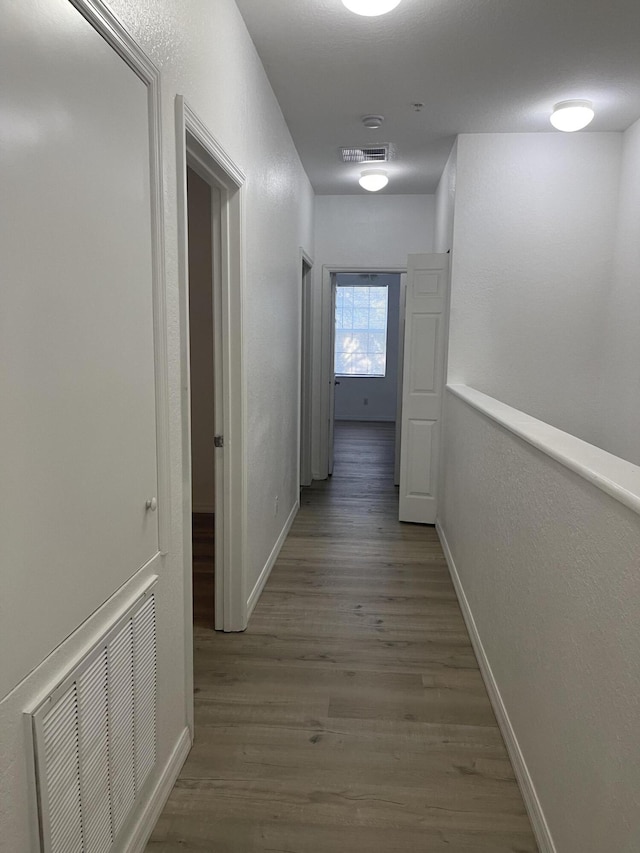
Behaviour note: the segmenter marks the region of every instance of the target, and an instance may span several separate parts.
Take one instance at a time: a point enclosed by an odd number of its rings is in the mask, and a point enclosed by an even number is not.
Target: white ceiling
[[[337,0],[236,0],[269,77],[310,180],[318,194],[364,193],[357,184],[360,167],[341,163],[339,147],[390,142],[395,148],[395,159],[388,166],[390,182],[384,193],[433,193],[455,135],[462,132],[546,132],[552,130],[547,118],[555,101],[571,98],[592,99],[597,114],[589,131],[624,130],[640,116],[640,0],[405,0],[390,14],[373,19],[352,14]],[[359,119],[367,113],[382,114],[387,119],[380,130],[366,130]],[[412,102],[425,103],[420,113],[413,110]]]

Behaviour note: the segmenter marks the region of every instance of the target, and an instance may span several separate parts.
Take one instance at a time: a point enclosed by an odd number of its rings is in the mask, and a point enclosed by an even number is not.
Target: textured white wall
[[[340,385],[335,386],[335,419],[351,420],[395,421],[397,409],[399,318],[400,274],[389,274],[380,276],[371,284],[388,286],[387,362],[386,367],[386,375],[382,377],[355,377],[343,376],[339,378]],[[337,282],[349,283],[349,276],[337,275]]]
[[[446,400],[447,438],[441,521],[485,649],[559,853],[635,853],[640,847],[637,793],[640,788],[640,765],[637,760],[640,689],[640,622],[638,618],[640,525],[637,514],[450,394]]]
[[[457,169],[457,138],[442,174],[436,191],[434,241],[434,253],[444,253],[451,250],[453,242],[453,238]]]
[[[457,179],[453,249],[449,381],[464,383],[595,444],[603,446],[601,388],[603,349],[603,321],[610,292],[622,138],[616,133],[463,135],[458,138]]]
[[[299,292],[300,288],[299,246],[313,256],[313,194],[264,71],[233,0],[193,0],[188,5],[167,0],[151,0],[142,4],[127,0],[113,0],[108,4],[161,70],[164,197],[169,355],[172,529],[170,554],[166,560],[158,592],[159,666],[158,768],[163,768],[186,724],[183,571],[181,408],[175,129],[175,95],[181,93],[247,175],[244,236],[246,248],[245,314],[245,363],[249,378],[247,392],[247,440],[248,528],[251,532],[247,589],[249,594],[272,549],[297,498],[297,421]],[[114,610],[107,605],[0,703],[0,846],[5,850],[25,852],[37,848],[31,836],[22,711],[56,682],[75,654],[108,624]],[[26,4],[15,6],[3,25],[1,39],[16,38],[20,21],[28,32],[30,19],[41,12]],[[33,116],[50,116],[47,105],[32,104]],[[279,494],[279,515],[273,516],[273,494]],[[28,63],[29,39],[20,42]]]
[[[636,464],[640,465],[640,271],[640,120],[624,134],[617,228],[612,281],[608,291],[603,328],[605,348],[602,400],[604,445],[607,450]]]
[[[635,748],[640,683],[638,618],[640,525],[636,514],[455,397],[447,395],[441,523],[490,664],[559,853],[598,853],[604,849],[630,853],[640,846],[636,796],[640,774],[628,751]],[[458,141],[453,250],[450,381],[464,383],[632,461],[638,461],[640,335],[636,332],[640,301],[640,125],[623,134],[462,135]],[[438,222],[446,223],[444,188],[440,185]],[[448,230],[439,225],[437,239]]]
[[[317,196],[315,200],[316,221],[315,254],[316,271],[322,264],[371,267],[378,265],[382,267],[405,266],[407,254],[432,251],[435,210],[435,197],[431,195],[417,195],[405,196],[389,195],[379,196],[373,195]]]
[[[194,0],[187,6],[167,0],[157,0],[141,5],[128,0],[112,0],[110,5],[162,71],[165,124],[164,128],[167,223],[175,222],[175,166],[173,118],[175,94],[184,94],[188,102],[247,176],[244,235],[246,254],[244,309],[244,339],[247,386],[247,438],[246,451],[249,541],[247,595],[251,592],[297,499],[298,364],[299,360],[300,285],[299,250],[301,246],[313,257],[313,190],[303,170],[280,109],[234,0]],[[167,242],[169,283],[177,279],[177,240],[171,231]],[[279,496],[279,514],[273,516],[274,496]]]

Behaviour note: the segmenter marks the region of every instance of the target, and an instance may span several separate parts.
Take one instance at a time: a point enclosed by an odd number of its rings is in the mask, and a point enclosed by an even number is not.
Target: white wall
[[[315,202],[315,236],[313,330],[313,417],[312,456],[314,478],[326,477],[326,402],[321,393],[324,380],[323,371],[328,371],[329,356],[330,294],[323,284],[323,266],[369,269],[373,271],[377,268],[405,268],[408,254],[432,251],[435,214],[435,197],[430,195],[391,196],[368,195],[317,196]]]
[[[398,365],[400,280],[400,274],[380,274],[371,284],[388,287],[387,350],[386,372],[384,377],[369,377],[339,376],[339,385],[335,386],[335,418],[341,420],[395,421],[397,409]],[[353,276],[340,274],[336,276],[337,283],[349,284]]]
[[[110,4],[162,70],[165,117],[167,223],[175,222],[175,182],[173,116],[175,95],[181,93],[238,165],[247,173],[244,238],[246,251],[244,314],[245,367],[247,378],[247,434],[246,455],[249,545],[246,589],[248,598],[298,497],[296,445],[298,428],[298,382],[300,303],[299,250],[301,246],[313,257],[313,192],[261,63],[233,0],[211,3],[206,0],[196,0],[184,8],[168,0],[155,0],[142,6],[129,0],[115,0]],[[168,240],[169,280],[176,280],[174,233]],[[277,495],[279,509],[274,516],[274,502]]]
[[[315,200],[316,222],[315,271],[324,264],[335,266],[392,267],[406,267],[406,254],[432,251],[435,213],[435,197],[430,195],[414,195],[404,196],[367,194],[348,196],[317,196]]]
[[[614,133],[461,135],[458,140],[456,201],[453,247],[449,380],[467,384],[588,441],[606,447],[602,424],[601,376],[604,351],[603,322],[611,290],[614,241],[622,136]]]
[[[457,171],[457,139],[456,139],[442,174],[436,191],[435,206],[434,253],[445,253],[451,250],[453,242],[455,204]]]
[[[611,452],[640,465],[640,379],[640,332],[639,328],[640,308],[640,120],[624,134],[615,250],[613,269],[605,307],[602,330],[604,342],[604,370],[602,390],[603,434],[606,448]]]
[[[300,284],[299,247],[313,255],[313,194],[264,71],[233,0],[195,0],[187,5],[161,0],[141,4],[128,0],[113,0],[109,5],[162,71],[162,127],[170,410],[171,540],[158,591],[159,668],[158,773],[166,765],[186,726],[183,572],[181,406],[175,127],[175,95],[181,93],[248,176],[245,200],[245,363],[248,374],[246,472],[249,499],[247,528],[251,531],[247,585],[248,596],[297,500],[298,340]],[[2,849],[22,852],[35,849],[31,838],[23,710],[56,683],[72,659],[109,623],[114,611],[108,602],[97,614],[82,613],[88,621],[31,673],[0,704],[0,834]],[[28,76],[33,22],[43,9],[17,3],[3,22],[0,40],[19,45],[23,64],[16,67],[17,78]],[[64,120],[48,104],[35,100],[16,111],[16,133],[32,132],[30,140],[48,139],[52,122]],[[44,19],[52,39],[59,25],[57,6]],[[28,567],[33,594],[38,596],[38,578],[45,567]],[[57,291],[54,270],[45,283],[48,294]],[[28,627],[32,605],[25,599],[24,625]],[[279,512],[274,518],[273,495],[279,494]],[[85,583],[90,590],[92,567],[88,565]],[[78,590],[70,586],[64,593],[73,598]],[[74,24],[65,30],[73,40]],[[30,122],[18,120],[23,110]],[[109,245],[108,229],[103,244]]]
[[[640,600],[640,524],[637,514],[450,394],[446,401],[447,429],[444,496],[440,518],[484,648],[559,853],[635,853],[640,847],[637,794],[640,789],[640,764],[637,760],[640,693],[640,622],[637,604]]]
[[[192,170],[188,169],[189,318],[190,324],[192,499],[193,512],[212,513],[215,508],[215,457],[213,440],[214,432],[214,374],[212,252],[211,187]]]
[[[30,33],[34,46],[28,71],[6,89],[0,132],[0,197],[13,200],[11,214],[3,217],[0,235],[2,266],[0,353],[0,472],[0,698],[6,695],[57,645],[158,552],[158,514],[145,512],[145,501],[158,495],[153,326],[153,287],[147,87],[107,45],[103,38],[63,0],[49,0],[54,22],[49,28],[42,15],[35,15]],[[6,68],[24,68],[23,29],[18,23],[0,49]],[[100,83],[102,99],[121,105],[116,117],[107,115],[91,91]],[[54,51],[46,49],[49,35],[59,47]]]
[[[441,524],[475,624],[558,853],[633,852],[640,847],[636,794],[640,786],[638,761],[628,759],[637,746],[637,708],[640,701],[638,555],[640,551],[640,523],[635,513],[457,398],[447,394]],[[640,311],[640,123],[623,134],[464,135],[458,141],[454,228],[449,382],[462,382],[635,463],[640,461],[637,426],[640,419],[640,338],[637,321]]]

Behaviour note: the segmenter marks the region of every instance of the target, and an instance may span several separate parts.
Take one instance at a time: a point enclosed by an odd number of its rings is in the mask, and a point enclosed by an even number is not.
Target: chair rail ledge
[[[636,513],[640,516],[640,467],[550,425],[463,384],[447,384],[447,391],[462,400],[470,406],[583,478]]]

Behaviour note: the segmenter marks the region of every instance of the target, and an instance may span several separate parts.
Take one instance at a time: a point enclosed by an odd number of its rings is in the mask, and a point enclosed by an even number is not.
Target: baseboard
[[[128,840],[121,848],[128,853],[143,853],[144,850],[182,768],[191,748],[192,743],[189,729],[185,728],[181,734],[154,788],[151,792],[146,804],[134,825]]]
[[[294,505],[260,575],[247,601],[247,620],[249,619],[256,605],[262,591],[267,581],[296,516],[300,506],[299,500],[297,500]]]
[[[392,423],[396,421],[396,417],[385,417],[369,416],[359,415],[359,416],[335,418],[335,420],[343,423],[358,422],[369,422]]]
[[[192,513],[197,514],[215,514],[215,508],[213,504],[192,504]]]
[[[529,816],[540,853],[556,853],[556,849],[529,771],[515,732],[510,720],[485,651],[444,531],[439,520],[435,523],[464,619],[493,709],[519,784],[527,812]]]

